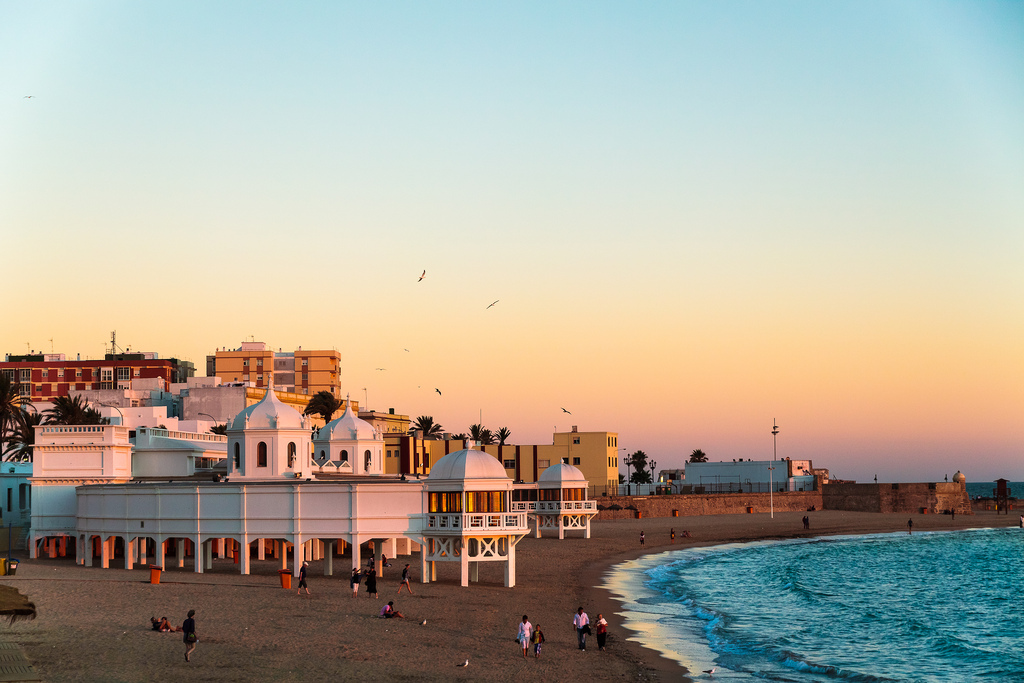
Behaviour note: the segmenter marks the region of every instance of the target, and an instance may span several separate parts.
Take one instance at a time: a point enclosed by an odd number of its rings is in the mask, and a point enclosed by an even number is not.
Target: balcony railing
[[[429,513],[425,515],[427,531],[444,531],[458,533],[479,531],[496,532],[516,532],[528,530],[527,512],[511,512],[483,513]]]
[[[584,501],[540,501],[536,503],[536,510],[539,512],[579,512],[588,511],[597,512],[596,501],[590,500]]]

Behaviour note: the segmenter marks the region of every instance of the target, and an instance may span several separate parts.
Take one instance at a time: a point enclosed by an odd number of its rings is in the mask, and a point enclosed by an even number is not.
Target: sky
[[[549,443],[554,430],[617,431],[623,454],[643,449],[662,468],[679,467],[696,447],[713,459],[805,457],[843,479],[932,482],[961,469],[970,482],[1024,476],[1024,2],[294,2],[0,2],[0,245],[6,282],[0,352],[51,351],[100,357],[113,329],[121,345],[193,361],[203,375],[206,355],[253,338],[275,348],[337,348],[342,355],[342,390],[372,409],[430,416],[455,433],[476,422],[511,429],[513,443]]]

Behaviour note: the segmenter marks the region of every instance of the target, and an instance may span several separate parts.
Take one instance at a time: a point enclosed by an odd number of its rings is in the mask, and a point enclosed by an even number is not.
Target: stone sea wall
[[[776,511],[805,511],[811,508],[868,512],[903,512],[913,514],[943,513],[954,508],[958,514],[974,514],[964,486],[952,483],[873,484],[825,484],[819,491],[797,492],[765,493],[700,494],[642,496],[601,496],[596,499],[600,511],[595,519],[615,519],[643,517],[659,517],[759,513],[768,512],[773,504]]]

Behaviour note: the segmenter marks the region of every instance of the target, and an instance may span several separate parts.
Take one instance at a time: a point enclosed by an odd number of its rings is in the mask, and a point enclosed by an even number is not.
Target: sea
[[[972,500],[979,497],[986,498],[992,498],[997,484],[994,482],[967,482],[966,487],[968,495]],[[1024,499],[1024,482],[1008,482],[1007,486],[1010,490],[1010,495],[1014,497]]]
[[[819,682],[830,681],[909,681],[926,683],[958,681],[1024,682],[1024,529],[1010,528],[829,537],[745,543],[670,551],[619,564],[606,575],[606,586],[623,602],[623,611],[615,616],[623,633],[685,666],[695,680]],[[713,676],[701,673],[715,667]]]

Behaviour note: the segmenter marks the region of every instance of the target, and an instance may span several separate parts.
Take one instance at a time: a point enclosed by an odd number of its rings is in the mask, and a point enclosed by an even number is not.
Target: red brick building
[[[194,376],[194,366],[191,362],[174,359],[159,359],[155,353],[119,353],[106,355],[104,359],[82,360],[67,360],[63,354],[6,355],[4,362],[0,363],[0,374],[6,375],[19,386],[21,395],[34,401],[49,401],[58,396],[67,396],[72,391],[111,389],[131,389],[133,380],[144,379],[158,379],[163,381],[165,391],[170,383],[185,382],[187,377]]]

